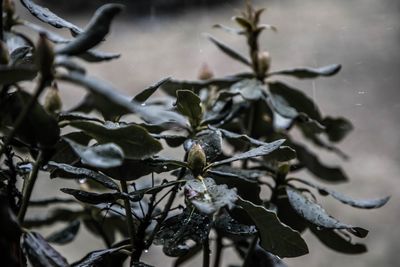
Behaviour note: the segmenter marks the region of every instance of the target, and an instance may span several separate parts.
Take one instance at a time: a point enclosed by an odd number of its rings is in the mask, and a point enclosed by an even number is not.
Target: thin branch
[[[21,206],[18,215],[18,219],[21,224],[23,223],[26,213],[30,199],[38,174],[41,165],[43,160],[43,153],[41,150],[33,166],[33,168],[29,176],[25,181],[24,179],[23,193]]]
[[[203,245],[203,267],[209,267],[210,265],[210,255],[211,251],[209,245],[209,239],[208,237],[204,240]]]

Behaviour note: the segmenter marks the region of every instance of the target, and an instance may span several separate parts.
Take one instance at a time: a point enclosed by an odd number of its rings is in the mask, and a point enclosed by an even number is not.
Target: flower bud
[[[199,144],[194,144],[189,151],[188,156],[188,166],[192,172],[194,176],[195,177],[196,177],[202,174],[203,170],[206,165],[206,156],[203,149]]]
[[[51,86],[48,90],[46,96],[45,95],[44,107],[47,112],[52,114],[56,113],[60,111],[62,107],[62,101],[59,94],[58,89],[56,86]]]
[[[258,61],[260,73],[264,74],[268,72],[270,66],[271,60],[271,58],[269,52],[265,51],[263,52],[259,52],[258,55]]]
[[[6,45],[3,41],[0,41],[0,65],[6,65],[9,63],[10,57],[9,59],[9,54],[8,49]]]
[[[37,44],[36,53],[36,62],[38,69],[40,72],[42,76],[47,78],[52,76],[53,72],[52,68],[54,60],[54,51],[53,46],[47,38],[47,37],[45,33],[40,33],[39,39]]]
[[[204,63],[201,67],[199,72],[198,79],[203,80],[208,80],[213,78],[214,76],[213,72],[212,71],[208,65],[209,64]]]

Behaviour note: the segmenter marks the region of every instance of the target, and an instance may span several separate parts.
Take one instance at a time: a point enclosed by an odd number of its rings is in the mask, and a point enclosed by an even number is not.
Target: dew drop
[[[145,248],[144,253],[148,253],[150,251],[146,249]]]

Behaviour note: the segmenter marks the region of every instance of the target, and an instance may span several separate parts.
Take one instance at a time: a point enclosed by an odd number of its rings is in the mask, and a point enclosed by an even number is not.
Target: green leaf
[[[55,223],[64,222],[71,222],[77,219],[78,219],[86,214],[86,211],[82,210],[72,210],[64,208],[57,208],[50,210],[41,216],[37,216],[30,218],[25,219],[24,222],[24,227],[32,228],[35,227],[40,227],[52,225]]]
[[[119,167],[102,170],[105,173],[115,179],[128,181],[137,179],[149,174],[153,173],[162,173],[171,171],[183,166],[186,163],[160,158],[156,158],[154,159],[151,158],[143,160],[135,160],[129,159],[124,161],[123,165]]]
[[[65,258],[58,253],[54,248],[50,246],[47,242],[39,233],[33,232],[28,232],[23,237],[23,246],[29,259],[29,260],[33,267],[68,267],[69,265]]]
[[[196,94],[189,90],[178,90],[176,93],[176,105],[177,109],[180,113],[188,118],[192,127],[195,128],[200,125],[203,115],[203,111],[202,104],[200,99]]]
[[[91,267],[93,266],[100,267],[113,266],[111,265],[118,266],[117,263],[118,261],[114,260],[121,254],[120,252],[121,248],[109,248],[111,249],[96,250],[89,253],[83,258],[77,262],[76,262],[70,265],[73,267]]]
[[[109,53],[92,49],[90,50],[88,50],[76,56],[90,63],[96,63],[106,61],[115,60],[113,59],[117,59],[122,55],[115,53]]]
[[[235,188],[229,189],[227,185],[224,184],[220,185],[216,185],[215,181],[211,178],[206,178],[201,180],[199,179],[194,179],[187,181],[185,187],[185,191],[186,199],[192,204],[202,213],[209,214],[213,214],[221,209],[221,208],[226,207],[230,209],[233,207],[237,199],[237,191]]]
[[[232,237],[239,236],[251,236],[257,233],[257,228],[253,225],[247,225],[241,224],[235,220],[228,214],[223,214],[219,216],[218,216],[216,220],[214,222],[214,226],[217,230],[218,232],[223,234],[224,235],[229,237],[234,236]]]
[[[33,2],[34,1],[28,0],[21,0],[22,5],[34,16],[40,20],[54,27],[59,28],[67,28],[73,33],[77,35],[81,33],[82,33],[82,29],[81,29],[75,25],[59,17],[48,9],[38,5]]]
[[[341,117],[337,118],[333,118],[328,116],[329,117],[325,117],[322,121],[322,123],[326,128],[326,133],[328,137],[331,142],[337,142],[341,141],[345,137],[346,137],[349,132],[353,130],[353,126],[352,126],[351,122],[346,119]]]
[[[80,178],[80,179],[85,178],[92,180],[110,189],[115,190],[119,190],[118,184],[114,182],[111,178],[101,173],[85,168],[72,166],[68,164],[58,163],[50,161],[48,164],[48,166],[51,171],[51,178],[57,177],[77,179]]]
[[[325,181],[334,182],[344,182],[348,180],[347,176],[341,168],[337,167],[332,167],[324,165],[318,158],[318,157],[309,151],[303,146],[298,144],[291,143],[290,146],[296,150],[297,157],[301,164],[304,164],[307,169],[317,177]]]
[[[42,106],[35,100],[33,107],[27,115],[16,135],[21,141],[32,146],[32,147],[49,148],[53,147],[59,140],[60,129],[55,118],[46,112]],[[0,129],[5,132],[6,132],[12,127],[27,103],[31,100],[32,96],[26,92],[22,91],[18,91],[9,94],[0,100]]]
[[[240,160],[262,156],[264,156],[270,153],[276,149],[280,147],[281,144],[285,142],[285,140],[284,139],[280,139],[255,148],[243,153],[239,153],[229,158],[220,161],[214,162],[209,165],[210,167],[214,167]]]
[[[331,249],[341,253],[348,254],[359,254],[367,252],[367,248],[364,244],[356,243],[352,243],[348,238],[348,237],[343,235],[340,231],[329,229],[318,229],[312,226],[310,229],[313,234],[325,245]]]
[[[263,92],[265,91],[265,87],[259,80],[253,79],[244,79],[232,85],[229,91],[229,93],[235,95],[239,94],[246,100],[254,101],[257,100],[261,99],[263,96]]]
[[[89,192],[81,190],[66,188],[61,188],[60,191],[67,194],[71,195],[77,199],[78,200],[85,203],[92,204],[109,203],[113,203],[120,199],[124,198],[123,194],[115,192],[116,193],[99,193]]]
[[[301,237],[300,233],[281,223],[275,213],[266,209],[262,206],[256,205],[248,201],[239,198],[238,202],[237,204],[243,208],[247,212],[254,222],[259,232],[261,243],[261,247],[271,253],[280,257],[296,257],[304,255],[308,253],[308,248],[306,243]]]
[[[325,77],[332,76],[336,74],[340,71],[341,67],[341,65],[337,64],[333,64],[331,65],[330,65],[318,68],[298,68],[292,69],[273,72],[269,73],[268,77],[269,76],[276,75],[284,75],[293,76],[297,78],[304,79],[314,78],[322,76]]]
[[[176,80],[172,79],[168,81],[161,86],[161,89],[169,95],[176,97],[176,90],[186,89],[190,90],[197,94],[199,93],[201,89],[209,87],[214,86],[220,89],[229,88],[233,84],[244,78],[239,75],[235,75],[233,76],[229,76],[225,77],[206,80],[189,81],[183,80]],[[247,75],[251,77],[251,74]]]
[[[321,115],[317,106],[311,99],[302,92],[297,89],[292,88],[283,83],[279,82],[269,82],[268,85],[270,91],[274,97],[278,95],[285,99],[289,106],[295,109],[299,113],[303,113],[312,119],[319,121],[323,120],[322,119]],[[285,114],[280,114],[283,115]]]
[[[30,22],[28,21],[22,21],[22,24],[19,24],[26,27],[38,33],[44,33],[46,34],[46,38],[50,41],[57,44],[63,43],[67,43],[71,41],[71,39],[67,39],[60,35],[51,31],[46,28]],[[19,25],[14,25],[17,26]]]
[[[217,24],[213,25],[213,28],[216,28],[224,30],[226,32],[235,34],[240,35],[246,34],[245,33],[245,31],[235,28],[233,28],[220,24]]]
[[[67,244],[74,240],[76,236],[78,233],[80,226],[80,222],[79,220],[75,220],[68,225],[62,229],[49,235],[46,239],[48,242],[53,243],[60,245],[62,245]]]
[[[135,124],[124,125],[116,123],[108,122],[104,125],[96,122],[88,121],[72,121],[70,126],[83,130],[94,138],[100,143],[104,143],[113,142],[122,148],[126,158],[133,159],[142,159],[150,157],[162,150],[162,144],[154,138],[142,127]]]
[[[207,162],[210,162],[219,156],[222,152],[222,139],[220,131],[216,130],[204,130],[202,131],[197,133],[195,137],[191,139],[186,138],[186,140],[184,144],[184,148],[186,152],[189,152],[193,145],[198,144],[200,145],[204,152],[206,156]]]
[[[160,229],[157,233],[153,243],[156,245],[163,245],[163,251],[167,256],[176,257],[183,255],[188,252],[189,246],[185,243],[189,240],[193,240],[197,244],[202,244],[204,240],[208,237],[211,226],[210,220],[208,216],[199,213],[190,209],[186,209],[181,213],[169,218],[163,222]]]
[[[56,50],[57,54],[69,55],[70,56],[74,55],[78,55],[92,48],[97,45],[104,40],[104,37],[109,33],[110,25],[114,17],[122,11],[123,6],[119,4],[105,4],[97,10],[87,26],[84,32],[80,33],[76,38],[61,48]]]
[[[288,161],[295,159],[297,155],[295,150],[287,146],[282,146],[277,149],[264,157],[265,160],[269,161],[274,160],[279,162],[283,162]]]
[[[230,188],[237,188],[237,193],[240,197],[250,201],[256,204],[261,204],[260,193],[261,189],[257,179],[266,174],[262,172],[255,170],[249,170],[234,168],[230,166],[225,165],[219,167],[208,170],[207,175],[211,177],[215,180],[217,184],[226,184]]]
[[[162,85],[170,80],[169,76],[168,78],[165,78],[158,82],[152,85],[145,89],[141,92],[136,95],[133,99],[135,101],[139,103],[144,103],[149,97],[153,95],[156,90],[162,86]]]
[[[82,163],[94,167],[103,168],[107,168],[116,167],[122,165],[123,160],[124,158],[124,154],[121,148],[117,145],[113,143],[108,143],[99,145],[91,146],[92,147],[83,146],[71,140],[65,139],[65,140],[71,147],[80,158]]]
[[[225,44],[220,41],[219,41],[210,35],[208,37],[210,41],[211,41],[223,52],[232,58],[246,65],[251,67],[252,65],[249,59],[242,55],[240,53],[229,47]]]
[[[373,199],[354,199],[334,190],[329,189],[325,187],[312,183],[302,179],[294,178],[290,178],[290,180],[297,181],[312,187],[318,190],[319,193],[324,196],[329,195],[343,203],[349,205],[353,207],[365,209],[372,209],[379,208],[383,206],[389,201],[390,197],[386,197]]]
[[[18,83],[16,82],[32,80],[36,77],[37,73],[37,70],[32,66],[21,66],[23,65],[16,66],[12,66],[0,65],[0,85],[4,85]]]
[[[86,97],[87,98],[85,102],[91,102],[85,106],[90,108],[90,110],[94,108],[98,110],[102,113],[104,117],[108,118],[112,118],[118,116],[131,113],[135,113],[137,109],[136,105],[130,102],[128,98],[120,94],[113,86],[106,82],[98,80],[92,77],[86,76],[80,73],[75,72],[71,73],[65,74],[60,74],[57,78],[63,81],[69,82],[77,85],[82,86],[88,89],[90,93],[90,98]]]
[[[368,233],[368,231],[362,228],[353,226],[348,224],[342,223],[336,219],[326,213],[326,211],[319,205],[312,201],[307,198],[297,190],[287,185],[286,189],[287,195],[290,203],[293,208],[298,214],[311,223],[317,226],[329,229],[344,229],[356,236],[361,238],[365,237]]]

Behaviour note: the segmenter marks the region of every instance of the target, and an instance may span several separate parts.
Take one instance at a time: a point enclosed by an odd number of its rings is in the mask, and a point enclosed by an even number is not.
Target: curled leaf
[[[336,74],[340,71],[341,67],[341,65],[337,64],[333,64],[331,65],[330,65],[318,68],[298,68],[287,70],[278,71],[270,73],[269,72],[269,76],[276,75],[284,75],[293,76],[300,79],[304,79],[315,78],[321,76],[325,77],[332,76]]]
[[[294,210],[301,216],[308,221],[315,225],[323,228],[332,229],[345,229],[356,236],[363,238],[368,234],[368,230],[366,230],[360,227],[355,227],[351,225],[343,223],[326,213],[326,212],[321,206],[307,198],[297,190],[289,186],[285,188],[290,203]]]

